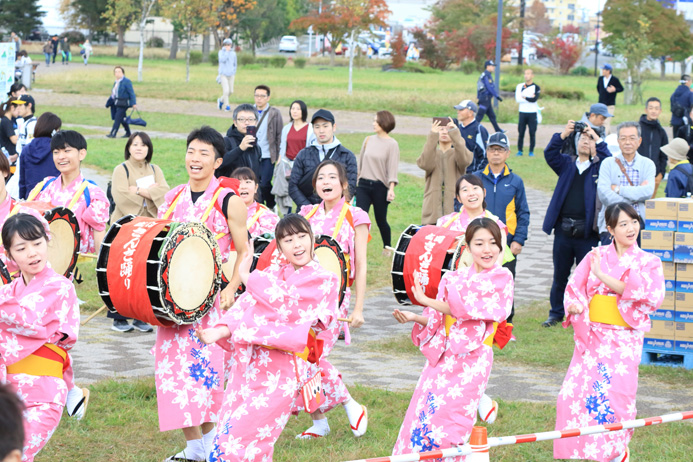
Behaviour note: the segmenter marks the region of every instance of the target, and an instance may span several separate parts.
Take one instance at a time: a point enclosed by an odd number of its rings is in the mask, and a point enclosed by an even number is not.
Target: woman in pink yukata
[[[325,160],[317,167],[312,180],[314,189],[322,200],[320,204],[303,206],[299,213],[307,218],[315,234],[322,234],[331,236],[338,242],[348,262],[349,274],[349,285],[355,284],[355,304],[351,317],[351,327],[358,328],[364,324],[363,309],[366,286],[367,254],[367,245],[369,238],[370,220],[368,214],[361,209],[349,204],[348,193],[349,189],[345,167],[340,163],[333,160]],[[324,340],[324,350],[320,366],[324,374],[323,383],[327,398],[324,405],[318,410],[311,414],[313,425],[296,437],[302,439],[311,439],[325,436],[331,431],[325,414],[339,404],[344,406],[352,432],[356,438],[366,433],[368,422],[367,409],[352,398],[347,389],[338,370],[326,359],[339,338],[340,328],[344,330],[347,344],[350,342],[349,323],[340,323],[321,334],[320,338]],[[351,297],[351,288],[347,287],[345,295],[338,312],[338,317],[347,318]],[[295,411],[303,410],[300,406]]]
[[[255,200],[258,188],[257,178],[253,170],[247,167],[241,167],[236,169],[232,172],[231,177],[239,180],[238,194],[245,204],[247,208],[247,228],[249,233],[253,238],[266,233],[274,233],[279,217],[264,205],[259,203]]]
[[[315,335],[335,325],[338,300],[338,281],[335,275],[321,267],[313,257],[314,238],[309,224],[305,218],[291,213],[283,218],[276,227],[277,246],[289,263],[281,266],[274,265],[266,270],[249,273],[253,252],[249,251],[239,267],[240,277],[248,289],[214,327],[196,330],[197,336],[206,344],[216,343],[233,353],[234,360],[221,411],[221,417],[209,462],[246,460],[268,462],[272,460],[274,446],[289,418],[300,388],[307,379],[320,372],[317,364],[319,352],[305,360],[296,353],[316,346]]]
[[[501,231],[494,220],[484,217],[475,219],[468,225],[465,236],[474,264],[455,271],[447,272],[440,282],[437,299],[431,299],[424,294],[417,275],[415,279],[414,297],[425,306],[422,316],[409,311],[394,310],[393,315],[401,323],[413,322],[412,339],[426,357],[427,361],[413,395],[393,450],[393,455],[450,448],[467,442],[476,419],[479,402],[487,385],[493,361],[493,349],[483,342],[494,332],[494,322],[502,322],[509,316],[512,306],[514,283],[510,271],[497,262],[502,249]],[[464,461],[465,457],[456,457],[449,461]]]
[[[23,400],[25,406],[24,417],[25,441],[22,461],[33,461],[35,456],[46,444],[59,424],[68,393],[68,383],[72,374],[68,350],[76,344],[79,327],[79,309],[74,287],[69,280],[53,271],[47,263],[48,246],[47,225],[28,213],[18,213],[7,219],[2,230],[2,240],[8,256],[19,268],[21,276],[7,285],[0,287],[0,381],[9,384]]]
[[[665,293],[663,270],[659,258],[640,249],[636,243],[640,228],[640,218],[636,210],[628,203],[616,203],[607,207],[605,214],[606,227],[613,238],[611,245],[596,247],[581,261],[568,282],[564,304],[567,316],[563,324],[565,328],[573,326],[575,347],[570,365],[557,400],[557,413],[556,430],[613,423],[636,418],[636,395],[638,384],[638,368],[641,358],[645,332],[649,331],[651,326],[649,315],[662,304]],[[631,459],[628,445],[634,430],[624,430],[616,432],[571,438],[554,441],[554,459],[583,459],[604,462],[627,462]]]

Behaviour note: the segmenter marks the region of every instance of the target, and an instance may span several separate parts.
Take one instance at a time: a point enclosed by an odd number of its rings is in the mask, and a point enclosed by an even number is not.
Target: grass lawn
[[[182,432],[176,431],[159,433],[156,406],[156,396],[153,379],[126,381],[105,381],[91,387],[92,399],[87,416],[81,423],[64,416],[54,436],[37,458],[37,462],[57,461],[116,460],[123,462],[159,461],[183,448]],[[290,420],[275,448],[274,462],[335,462],[390,454],[411,397],[409,393],[384,391],[365,387],[351,387],[355,399],[369,407],[369,432],[360,439],[353,438],[344,412],[340,408],[329,414],[332,432],[328,437],[314,441],[296,441],[293,437],[311,425],[309,417],[303,414]],[[639,462],[679,461],[690,447],[691,424],[687,423],[674,423],[636,430],[630,449]],[[500,401],[500,414],[495,424],[488,427],[489,436],[504,436],[552,430],[555,420],[554,405]],[[495,462],[511,462],[519,461],[548,462],[553,460],[551,441],[491,449],[491,459]]]
[[[309,65],[302,70],[289,64],[284,68],[239,67],[232,103],[251,101],[255,85],[263,83],[272,87],[272,104],[286,106],[296,99],[304,99],[310,108],[320,107],[371,112],[386,108],[397,115],[441,116],[450,114],[450,105],[466,98],[475,99],[478,74],[467,75],[457,71],[448,71],[436,74],[423,74],[400,72],[383,73],[379,68],[354,69],[354,94],[346,95],[349,68]],[[217,68],[208,63],[191,66],[190,82],[185,83],[185,64],[183,60],[172,61],[160,59],[145,60],[143,82],[134,82],[136,95],[157,98],[195,100],[212,104],[220,94],[219,87],[215,82]],[[113,82],[112,65],[123,65],[129,78],[136,80],[137,60],[132,58],[119,59],[112,56],[94,56],[89,62],[108,66],[80,67],[79,72],[48,74],[37,73],[36,84],[37,88],[77,94],[104,95],[104,103]],[[584,100],[569,100],[546,96],[540,99],[545,123],[564,123],[569,119],[578,118],[597,99],[596,78],[589,76],[556,76],[552,74],[538,74],[535,79],[547,95],[549,91],[583,91]],[[643,84],[643,97],[658,96],[663,102],[662,124],[667,125],[669,118],[669,96],[678,84],[673,78],[664,81],[652,79]],[[621,95],[617,102],[617,121],[637,119],[643,112],[642,104],[625,106]],[[507,96],[500,106],[498,114],[500,122],[517,122],[517,104],[512,96]],[[504,66],[501,78],[501,88],[513,89],[523,78],[511,72],[511,66]]]

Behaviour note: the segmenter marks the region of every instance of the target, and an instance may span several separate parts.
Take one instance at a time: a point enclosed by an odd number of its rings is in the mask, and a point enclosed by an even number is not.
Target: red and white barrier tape
[[[683,412],[610,424],[573,429],[503,437],[494,437],[488,438],[488,447],[494,447],[560,439],[638,428],[660,424],[693,419],[693,411]],[[348,462],[411,462],[470,455],[472,451],[470,444],[441,450],[425,452],[356,460]]]

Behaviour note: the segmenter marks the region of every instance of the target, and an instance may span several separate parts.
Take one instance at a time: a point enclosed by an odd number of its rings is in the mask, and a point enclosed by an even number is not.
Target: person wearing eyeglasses
[[[601,243],[608,246],[611,242],[611,236],[607,229],[604,212],[609,205],[620,202],[626,202],[634,206],[640,216],[644,219],[646,214],[645,201],[652,197],[655,187],[656,166],[652,160],[639,154],[637,150],[642,141],[640,123],[631,121],[619,124],[617,128],[617,139],[621,153],[602,161],[597,186],[598,195],[603,206],[598,219]],[[638,235],[638,244],[641,239]]]
[[[224,139],[226,150],[223,157],[223,163],[215,172],[216,177],[224,176],[229,178],[232,172],[238,168],[243,167],[249,167],[258,178],[260,174],[260,166],[261,150],[258,144],[255,136],[247,133],[247,127],[257,127],[258,119],[258,113],[255,107],[250,104],[245,103],[239,105],[234,109],[233,116],[234,123],[228,130]]]
[[[283,128],[283,120],[281,112],[278,108],[270,106],[270,88],[265,85],[257,85],[254,91],[255,107],[258,113],[257,134],[257,145],[261,148],[260,171],[258,177],[260,186],[261,200],[267,207],[271,209],[275,207],[276,203],[275,199],[271,192],[272,188],[272,179],[274,172],[274,167],[279,157],[279,153],[281,144],[281,135]]]

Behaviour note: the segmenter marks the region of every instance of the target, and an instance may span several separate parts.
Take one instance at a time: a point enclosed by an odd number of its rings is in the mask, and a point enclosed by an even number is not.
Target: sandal
[[[357,421],[355,427],[350,421],[350,426],[355,437],[363,436],[366,432],[368,424],[368,415],[367,408],[361,404],[362,412]]]

